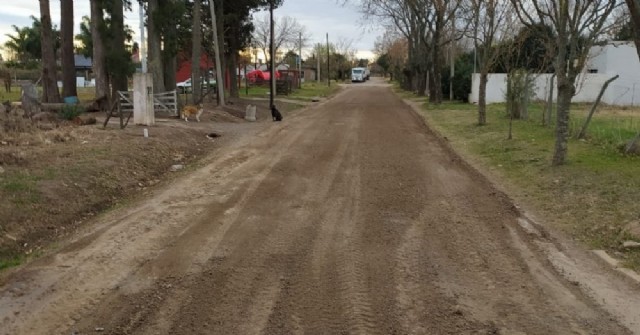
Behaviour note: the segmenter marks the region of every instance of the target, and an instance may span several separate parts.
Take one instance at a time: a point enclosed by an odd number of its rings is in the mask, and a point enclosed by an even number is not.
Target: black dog
[[[281,113],[279,111],[275,106],[276,105],[272,105],[271,108],[271,112],[273,120],[274,121],[282,121],[283,117]]]

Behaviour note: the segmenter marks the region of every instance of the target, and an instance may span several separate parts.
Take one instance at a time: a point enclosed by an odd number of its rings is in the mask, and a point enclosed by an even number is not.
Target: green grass
[[[8,100],[13,102],[20,101],[21,95],[21,87],[17,86],[12,86],[12,92],[5,92],[3,87],[0,93],[0,102]],[[95,87],[78,87],[77,90],[78,95],[78,99],[82,102],[89,102],[95,99]],[[42,92],[41,87],[38,87],[38,91]]]
[[[319,83],[315,81],[303,83],[302,88],[298,89],[294,89],[292,93],[288,95],[279,95],[278,98],[302,100],[310,100],[315,97],[326,97],[339,90],[339,85],[335,82],[332,81],[330,88],[326,82]],[[248,95],[246,89],[243,87],[240,91],[240,97],[249,97],[268,98],[270,90],[268,86],[249,86]]]
[[[51,179],[55,178],[55,172],[51,170],[46,170],[44,176],[34,176],[24,172],[12,173],[5,173],[0,179],[0,193],[7,197],[12,202],[17,205],[26,205],[36,203],[39,201],[41,196],[37,186],[38,181],[45,179]]]
[[[1,257],[0,258],[0,271],[9,268],[14,267],[20,265],[23,261],[24,256],[14,256],[9,258]]]
[[[630,267],[640,270],[640,252],[623,250],[620,243],[631,237],[624,235],[623,228],[626,223],[640,218],[640,157],[626,156],[620,153],[618,146],[633,137],[640,128],[640,111],[619,113],[609,107],[595,115],[589,128],[587,141],[574,139],[583,124],[589,105],[572,105],[571,122],[572,137],[569,142],[568,164],[552,168],[551,163],[555,141],[554,126],[545,127],[540,124],[544,107],[540,104],[532,104],[529,110],[529,120],[513,120],[513,140],[507,140],[509,121],[503,104],[489,105],[487,113],[488,125],[477,126],[477,105],[457,103],[446,103],[436,105],[425,103],[422,112],[429,125],[448,138],[454,148],[473,161],[482,169],[502,180],[518,201],[525,203],[549,224],[562,230],[592,248],[600,248],[617,252]]]

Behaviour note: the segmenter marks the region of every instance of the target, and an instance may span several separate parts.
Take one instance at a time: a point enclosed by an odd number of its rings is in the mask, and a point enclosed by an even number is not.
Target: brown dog
[[[188,105],[184,106],[181,112],[181,117],[187,122],[188,122],[188,118],[194,114],[196,119],[199,123],[200,121],[199,117],[203,112],[203,108],[202,104],[200,104],[196,106],[192,105]]]

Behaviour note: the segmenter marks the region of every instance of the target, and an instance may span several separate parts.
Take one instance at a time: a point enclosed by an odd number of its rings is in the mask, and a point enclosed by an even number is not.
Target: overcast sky
[[[353,41],[353,46],[358,52],[358,57],[365,58],[373,57],[372,51],[375,38],[382,33],[369,28],[365,29],[361,27],[361,16],[353,6],[340,6],[336,0],[284,0],[284,5],[275,11],[275,16],[292,16],[305,26],[312,39],[311,43],[324,42],[327,32],[331,41],[342,38]],[[21,27],[31,25],[30,15],[39,17],[39,0],[0,0],[2,4],[0,8],[0,45],[7,41],[6,34],[13,34],[12,24]],[[89,0],[74,0],[75,29],[78,30],[78,25],[83,15],[89,15]],[[128,23],[136,33],[134,39],[139,40],[139,15],[137,5],[132,12],[125,13]],[[59,27],[60,7],[60,0],[51,0],[51,12],[53,23]]]

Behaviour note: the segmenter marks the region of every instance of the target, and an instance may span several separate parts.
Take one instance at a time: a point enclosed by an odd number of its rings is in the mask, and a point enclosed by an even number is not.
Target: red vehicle
[[[254,83],[262,81],[266,81],[270,80],[270,72],[268,71],[255,70],[247,73],[247,78],[249,82]],[[280,79],[280,73],[276,71],[276,79]]]

